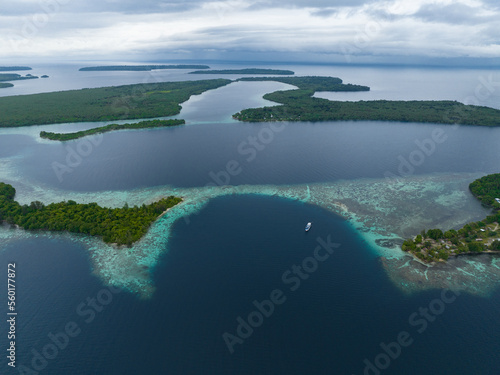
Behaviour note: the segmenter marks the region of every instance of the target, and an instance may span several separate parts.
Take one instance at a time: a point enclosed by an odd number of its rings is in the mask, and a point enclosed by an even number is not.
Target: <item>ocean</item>
[[[273,104],[262,99],[263,93],[291,87],[273,82],[251,83],[240,82],[190,98],[176,118],[186,118],[186,127],[108,133],[87,153],[82,153],[82,140],[62,144],[38,139],[39,126],[0,130],[0,180],[15,185],[20,201],[42,200],[47,202],[68,199],[120,206],[126,201],[139,204],[171,192],[184,196],[188,204],[154,226],[146,239],[132,249],[114,253],[96,240],[64,234],[31,233],[0,227],[0,263],[6,279],[8,263],[16,263],[16,369],[8,368],[5,354],[0,359],[1,373],[12,374],[339,374],[500,374],[499,320],[498,257],[487,256],[451,261],[448,268],[429,270],[415,264],[395,246],[377,246],[376,239],[394,240],[433,226],[455,226],[484,217],[487,212],[469,193],[466,185],[481,175],[500,171],[500,129],[430,124],[367,122],[268,124],[244,124],[231,120],[231,114],[248,107]],[[498,90],[476,89],[483,83],[500,81],[499,70],[422,68],[284,65],[275,67],[294,70],[299,75],[336,75],[348,83],[370,85],[369,93],[319,93],[315,96],[341,100],[399,99],[455,100],[500,108]],[[33,74],[48,74],[50,79],[15,82],[15,88],[0,90],[1,96],[163,80],[205,79],[217,76],[190,76],[181,71],[146,72],[77,72],[85,64],[34,66]],[[53,162],[65,163],[74,152],[81,157],[69,174],[57,175]],[[447,137],[426,154],[419,146],[440,128]],[[43,130],[69,130],[89,128],[97,124],[44,125]],[[0,347],[8,349],[7,322],[0,325]],[[387,175],[396,176],[403,187],[391,191]],[[228,162],[237,162],[240,172],[228,174]],[[7,294],[1,293],[0,304],[7,313]],[[424,157],[420,163],[411,162],[419,149]],[[259,139],[261,147],[251,146],[251,137]],[[313,229],[306,233],[303,226],[311,220]],[[220,63],[213,68],[241,67]]]

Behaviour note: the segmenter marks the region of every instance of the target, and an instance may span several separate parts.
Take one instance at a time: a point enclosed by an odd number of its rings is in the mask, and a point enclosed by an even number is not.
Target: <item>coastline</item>
[[[405,224],[409,230],[418,222],[428,223],[430,213],[434,223],[444,223],[443,225],[454,225],[450,218],[464,222],[483,216],[481,206],[473,196],[450,195],[450,191],[459,190],[477,178],[478,174],[413,176],[406,178],[406,184],[396,187],[384,179],[366,179],[302,185],[261,185],[215,186],[192,188],[175,188],[168,186],[122,191],[106,191],[90,193],[77,193],[69,191],[61,191],[24,182],[16,184],[20,202],[34,199],[46,202],[64,199],[74,199],[80,202],[94,202],[109,207],[121,207],[126,201],[130,206],[154,201],[169,195],[182,196],[182,202],[171,208],[153,222],[146,235],[127,249],[120,249],[106,244],[98,238],[66,235],[87,246],[95,274],[106,283],[127,289],[144,299],[154,294],[154,284],[150,274],[163,254],[169,251],[169,240],[174,223],[181,219],[189,221],[189,216],[198,213],[212,199],[229,195],[255,194],[265,196],[275,196],[318,206],[346,219],[356,233],[367,242],[366,255],[375,259],[384,257],[388,260],[385,269],[390,280],[405,293],[409,293],[440,287],[446,283],[478,295],[483,291],[490,291],[500,278],[500,269],[494,265],[481,265],[481,272],[489,275],[477,278],[479,263],[485,257],[459,257],[460,269],[452,267],[455,259],[449,261],[444,271],[439,267],[431,267],[417,263],[395,244],[404,237],[406,229],[402,226],[401,207],[412,213],[412,221]],[[422,201],[436,209],[428,211],[423,207],[416,213],[413,208],[422,206]],[[455,284],[454,276],[464,270],[470,275],[460,275]],[[456,205],[455,211],[458,216],[449,211],[451,205]],[[433,279],[427,279],[431,268],[439,272],[432,271]],[[43,235],[58,237],[57,233]],[[438,209],[445,203],[446,210]],[[465,277],[468,281],[457,283]],[[380,246],[392,243],[392,247]],[[10,234],[4,230],[3,236]]]

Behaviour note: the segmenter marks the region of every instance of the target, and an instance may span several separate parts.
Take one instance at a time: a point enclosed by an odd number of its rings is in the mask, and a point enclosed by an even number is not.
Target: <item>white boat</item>
[[[312,223],[310,222],[308,222],[305,228],[306,233],[308,231],[309,231],[312,225]]]

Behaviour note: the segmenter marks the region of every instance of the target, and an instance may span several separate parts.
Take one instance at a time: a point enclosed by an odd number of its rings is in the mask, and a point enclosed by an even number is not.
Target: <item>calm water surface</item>
[[[127,292],[113,294],[109,303],[90,320],[87,298],[95,298],[106,287],[93,275],[85,248],[72,240],[42,236],[1,246],[0,267],[5,270],[8,262],[16,262],[18,269],[18,364],[32,367],[32,358],[50,342],[49,333],[60,333],[68,322],[75,322],[82,331],[39,372],[43,374],[361,374],[383,351],[380,345],[394,342],[401,332],[407,332],[412,342],[380,372],[384,374],[500,374],[499,311],[500,292],[484,298],[462,294],[436,314],[420,334],[422,326],[409,318],[442,297],[440,289],[406,296],[389,281],[378,260],[345,221],[317,207],[276,198],[253,195],[215,199],[199,214],[176,224],[167,251],[153,273],[157,289],[151,300],[142,300]],[[18,180],[46,187],[74,191],[124,190],[163,185],[194,187],[223,179],[229,161],[236,161],[241,171],[229,179],[230,184],[287,184],[382,178],[386,172],[396,173],[438,125],[363,122],[347,123],[290,124],[272,129],[268,124],[243,124],[232,122],[229,115],[245,107],[245,100],[253,106],[262,105],[261,92],[283,89],[285,85],[260,86],[249,84],[208,92],[184,104],[180,118],[186,118],[190,125],[166,129],[109,133],[83,157],[81,141],[62,143],[39,142],[32,128],[0,132],[0,173],[15,172]],[[474,93],[479,77],[491,74],[498,80],[498,71],[290,66],[282,66],[303,74],[340,76],[344,81],[373,86],[365,99],[463,99]],[[500,165],[499,147],[500,129],[443,126],[447,140],[437,145],[411,172],[417,174],[468,172],[498,173]],[[18,94],[145,81],[144,73],[106,72],[82,75],[71,67],[40,67],[31,74],[50,74],[51,79],[18,83],[11,93]],[[287,299],[230,354],[222,335],[236,333],[238,316],[246,319],[255,308],[252,301],[268,299],[273,290],[280,289]],[[318,237],[341,245],[293,291],[282,279],[284,273],[314,253]],[[59,179],[53,163],[65,164],[71,152],[80,152],[81,160]],[[192,79],[182,71],[154,72],[161,79]],[[8,368],[5,356],[0,358],[1,373],[19,373]],[[493,93],[483,104],[498,107],[498,94]],[[302,228],[307,221],[313,221],[313,228],[307,235]],[[6,324],[1,325],[0,337],[5,338]],[[259,146],[251,145],[252,136],[259,140]],[[5,294],[1,294],[0,305],[6,306]]]

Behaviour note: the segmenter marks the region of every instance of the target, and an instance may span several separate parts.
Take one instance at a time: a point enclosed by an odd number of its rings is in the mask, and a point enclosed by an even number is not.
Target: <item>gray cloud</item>
[[[499,4],[498,0],[482,0],[483,4],[485,4],[485,6],[492,9],[499,10],[500,8],[500,2]]]
[[[338,14],[338,10],[335,8],[323,8],[311,12],[312,17],[313,16],[320,17],[330,17],[334,15]]]
[[[342,55],[346,50],[354,56],[375,59],[379,56],[470,56],[488,57],[500,55],[500,47],[498,43],[500,10],[498,0],[484,0],[481,6],[473,7],[460,2],[446,3],[440,0],[417,7],[424,1],[388,0],[291,0],[286,2],[275,0],[229,0],[225,1],[187,0],[85,0],[24,0],[17,2],[13,0],[0,4],[0,49],[4,54],[13,56],[68,55],[99,55],[103,57],[140,51],[145,57],[150,52],[165,50],[187,55],[196,50],[196,56],[213,56],[231,51],[242,51],[246,54],[267,52],[311,56]],[[6,35],[15,35],[22,42],[19,46],[5,40]],[[34,19],[45,14],[49,21],[38,27]]]
[[[499,22],[497,17],[480,15],[481,8],[468,6],[464,4],[457,3],[446,5],[435,4],[426,4],[421,7],[418,12],[415,13],[411,16],[430,22],[438,22],[450,24],[480,24],[486,22],[494,21]]]
[[[198,7],[207,1],[201,0],[143,0],[139,1],[129,0],[87,0],[83,1],[67,0],[42,0],[38,1],[19,2],[11,1],[1,5],[0,11],[0,15],[12,16],[15,15],[28,15],[43,12],[50,12],[55,9],[67,13],[99,13],[106,12],[128,14],[168,13],[173,12],[180,12],[192,9]]]
[[[378,0],[289,0],[285,2],[278,0],[261,0],[254,3],[253,7],[265,8],[272,7],[285,8],[289,7],[304,8],[325,8],[327,9],[345,7],[357,7],[366,4],[372,3]]]
[[[110,12],[128,14],[165,13],[186,11],[200,7],[215,1],[199,0],[143,0],[139,1],[133,0],[87,0],[83,1],[69,0],[29,0],[27,1],[5,1],[0,7],[0,15],[8,16],[17,15],[27,15],[58,7],[69,13],[75,13],[80,12],[91,13]],[[255,1],[249,1],[249,9],[286,8],[308,8],[331,9],[342,7],[356,7],[378,1],[376,0],[289,0],[285,2],[278,0],[257,0]],[[221,6],[232,6],[229,1],[218,1]]]

